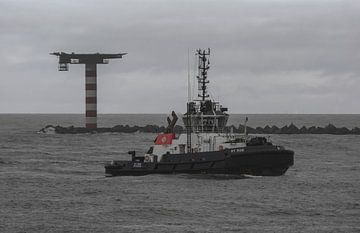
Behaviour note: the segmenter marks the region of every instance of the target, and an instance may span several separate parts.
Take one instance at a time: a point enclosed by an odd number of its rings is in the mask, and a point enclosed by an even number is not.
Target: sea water
[[[184,174],[166,175],[153,175],[134,177],[105,177],[104,164],[114,159],[129,159],[128,150],[135,150],[140,154],[144,153],[153,142],[156,135],[152,133],[130,133],[80,134],[76,135],[38,134],[38,130],[48,124],[67,126],[72,125],[79,126],[83,125],[83,115],[0,114],[0,232],[360,232],[360,135],[270,135],[273,142],[295,151],[295,164],[281,177],[266,177],[214,175],[188,175]],[[324,126],[331,123],[338,127],[360,127],[360,115],[283,115],[249,115],[249,126],[275,125],[279,127],[292,123],[298,126]],[[159,114],[99,115],[99,126],[113,126],[118,124],[141,125],[151,124],[165,125],[167,115]],[[236,125],[243,123],[245,115],[232,115],[228,123]]]

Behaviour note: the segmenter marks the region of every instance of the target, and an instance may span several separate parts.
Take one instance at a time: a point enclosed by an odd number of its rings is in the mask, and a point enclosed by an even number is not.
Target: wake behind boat
[[[187,111],[182,118],[187,132],[177,135],[173,131],[178,118],[174,111],[172,114],[172,119],[167,118],[168,126],[165,131],[157,136],[154,141],[154,145],[151,146],[145,155],[137,156],[135,151],[128,152],[133,158],[128,161],[121,161],[115,160],[110,163],[105,165],[105,172],[107,176],[119,176],[157,174],[182,173],[194,174],[199,173],[224,174],[243,174],[259,176],[276,176],[283,175],[294,162],[294,152],[286,149],[282,146],[274,145],[264,137],[253,137],[247,134],[246,129],[246,118],[245,125],[245,132],[242,134],[234,134],[226,128],[227,121],[230,116],[226,113],[228,109],[224,107],[209,97],[207,86],[209,82],[207,78],[207,74],[210,67],[209,62],[210,49],[206,51],[198,49],[196,54],[198,59],[198,98],[187,103]]]

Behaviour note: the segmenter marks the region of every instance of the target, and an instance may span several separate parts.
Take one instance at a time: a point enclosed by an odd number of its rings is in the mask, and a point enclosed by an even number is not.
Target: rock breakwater
[[[322,127],[315,126],[307,127],[303,126],[299,128],[293,124],[292,124],[281,127],[273,126],[266,125],[265,127],[247,127],[247,132],[250,134],[323,134],[346,135],[360,135],[360,128],[356,127],[349,129],[345,127],[337,127],[331,124],[326,125],[328,126]],[[39,129],[39,133],[47,133],[70,134],[93,133],[132,133],[136,132],[151,133],[158,133],[163,132],[167,128],[164,126],[150,125],[142,126],[117,125],[113,127],[106,127],[93,129],[89,129],[84,127],[79,127],[71,126],[67,127],[59,126],[48,125],[40,130]],[[238,127],[234,126],[228,126],[226,130],[229,132],[232,131],[235,133],[244,133],[244,125],[240,124]],[[175,133],[184,132],[184,127],[177,125],[174,128]]]

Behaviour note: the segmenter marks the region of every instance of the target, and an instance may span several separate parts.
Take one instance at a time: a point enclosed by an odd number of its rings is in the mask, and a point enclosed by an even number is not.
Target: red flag
[[[171,133],[169,134],[160,134],[156,137],[155,141],[155,145],[159,145],[172,144],[172,139],[176,138],[175,137],[175,134]]]

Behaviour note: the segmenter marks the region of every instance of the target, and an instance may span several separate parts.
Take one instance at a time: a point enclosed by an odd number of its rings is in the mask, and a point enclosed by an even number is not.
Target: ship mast
[[[210,49],[209,47],[207,51],[199,49],[197,51],[196,55],[198,55],[198,77],[197,75],[198,83],[198,88],[199,94],[198,92],[198,97],[200,97],[202,101],[206,101],[204,100],[209,97],[208,93],[207,92],[207,85],[209,82],[209,80],[207,80],[207,72],[210,67],[209,64],[209,60],[206,56],[210,56]]]

